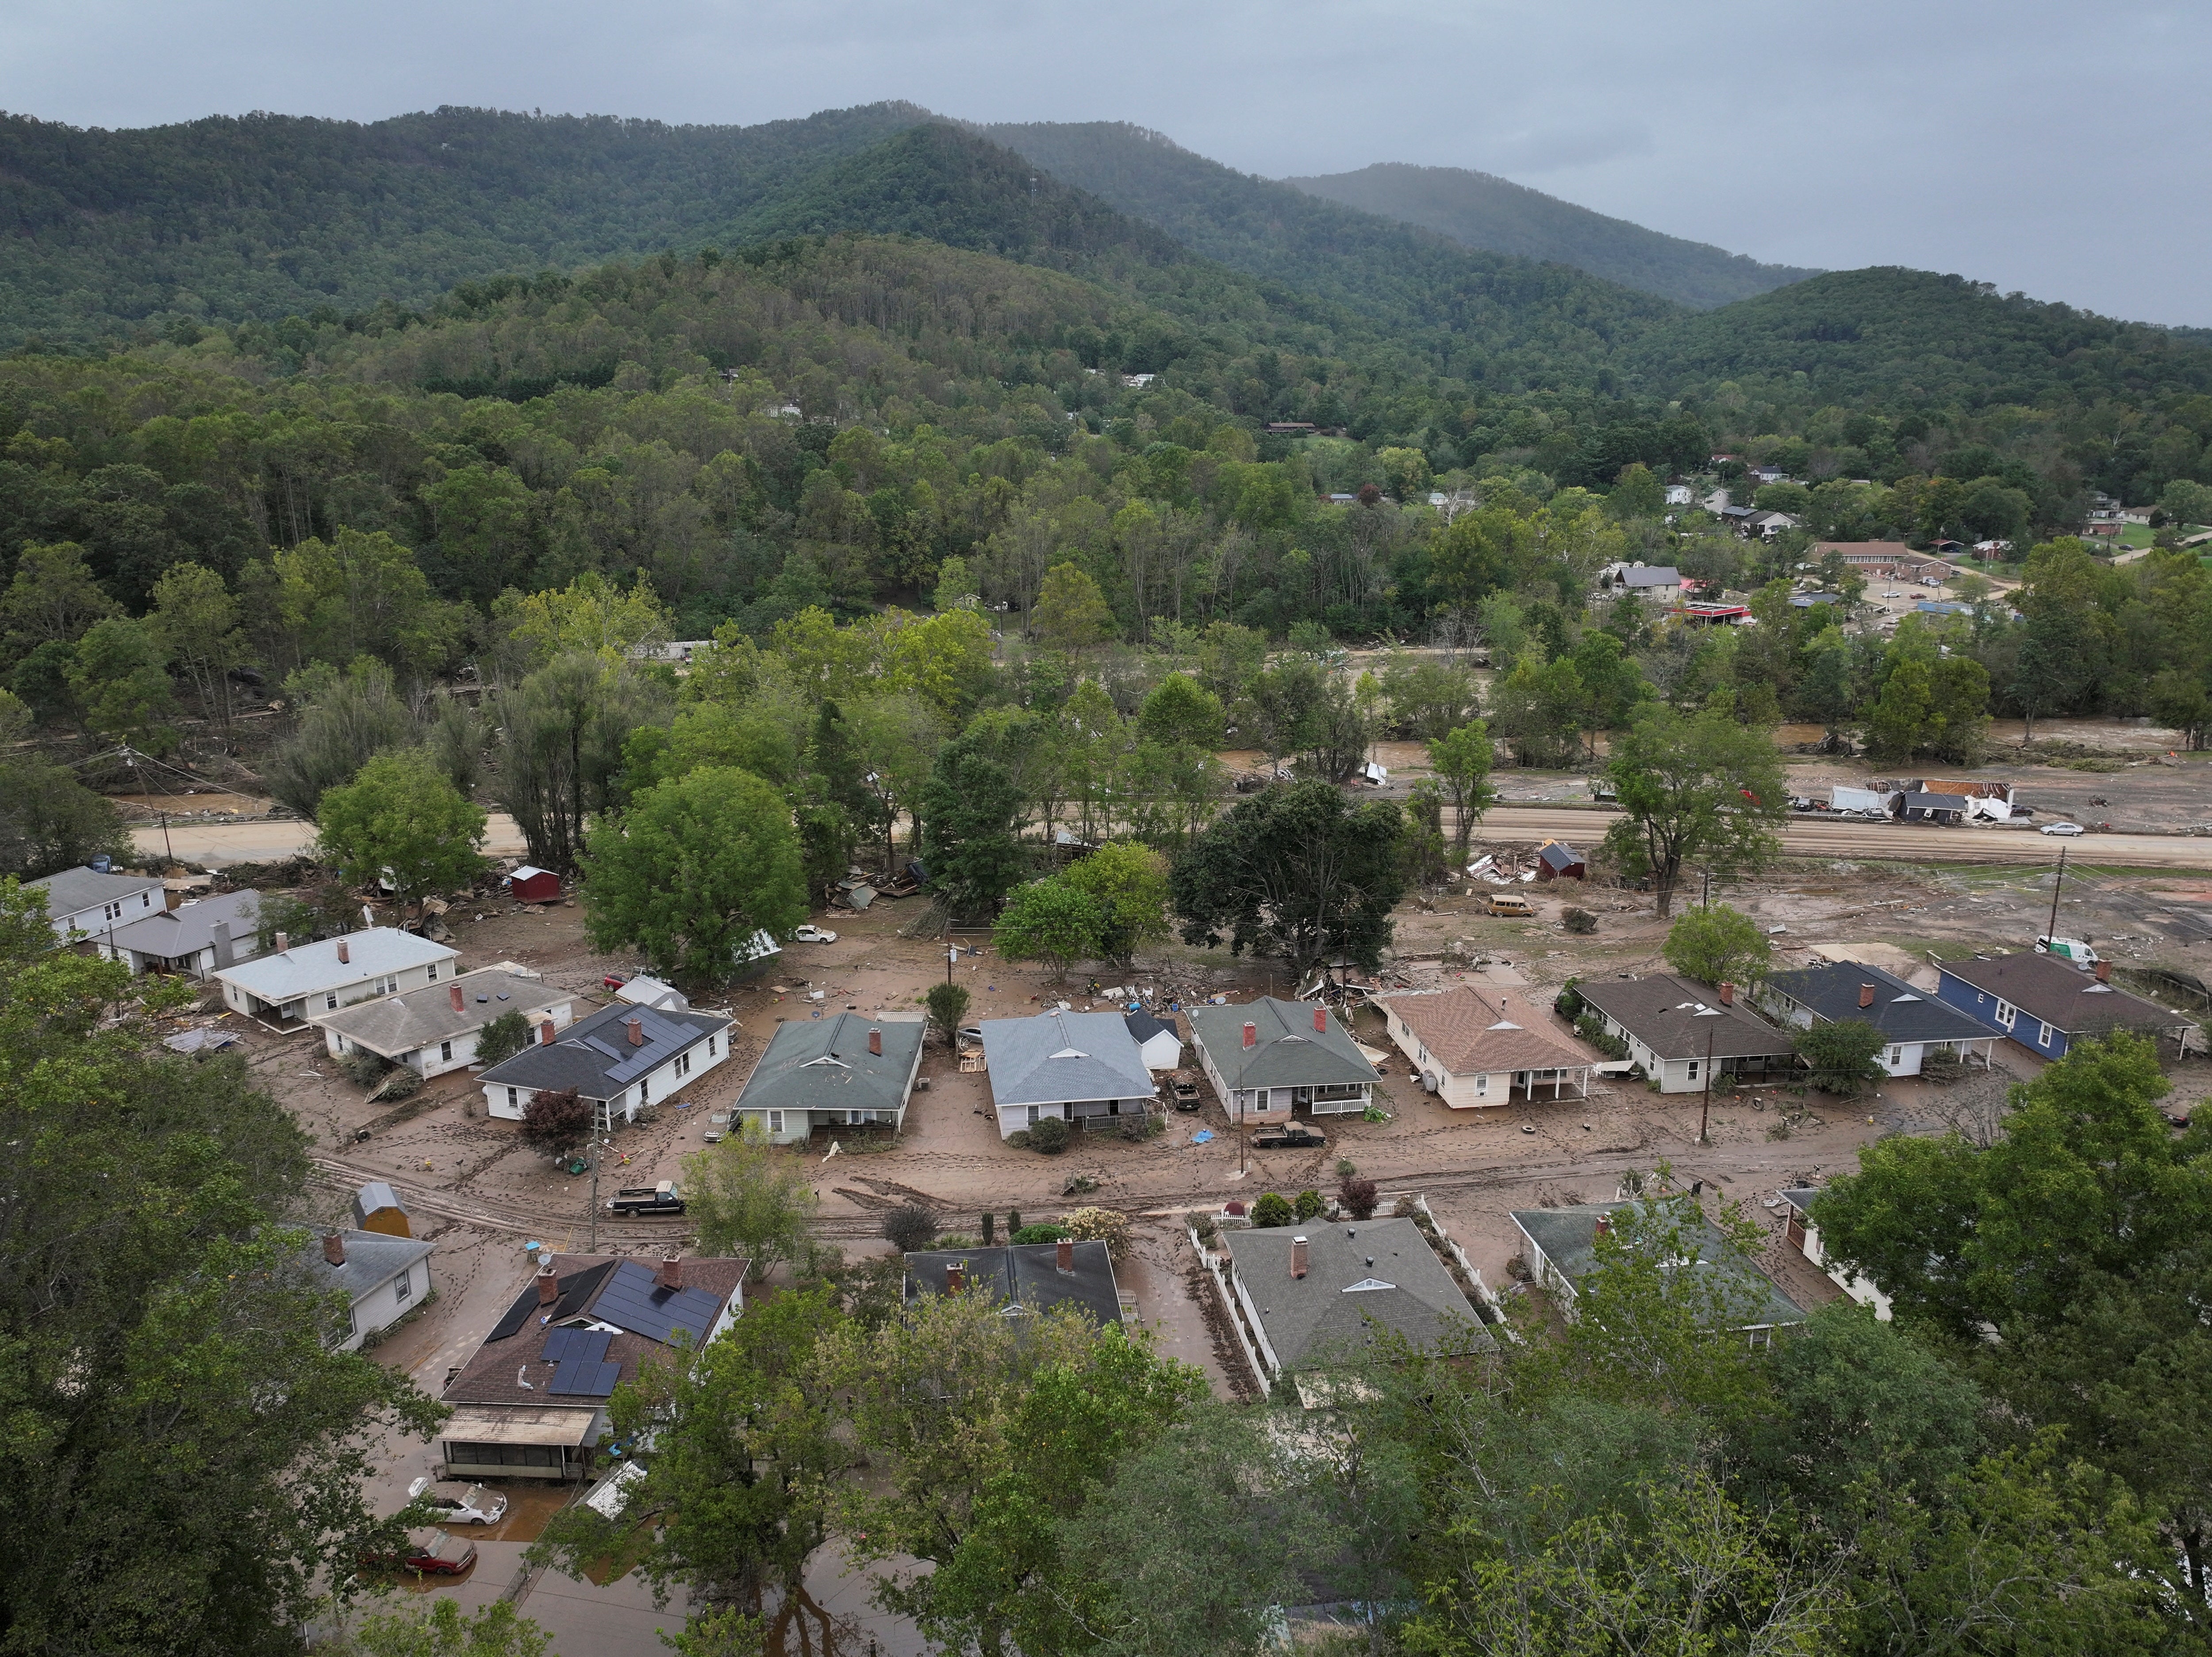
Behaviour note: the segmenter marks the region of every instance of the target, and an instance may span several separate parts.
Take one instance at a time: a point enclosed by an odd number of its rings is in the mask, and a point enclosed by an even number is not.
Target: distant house
[[[396,928],[375,927],[332,938],[294,944],[281,932],[271,953],[213,972],[212,978],[222,985],[225,1001],[234,1011],[281,1023],[298,1022],[372,998],[398,995],[447,977],[459,951]]]
[[[1438,992],[1394,994],[1379,1000],[1389,1035],[1413,1065],[1424,1088],[1455,1109],[1585,1097],[1596,1060],[1553,1032],[1547,1017],[1528,1003],[1503,991],[1461,986]]]
[[[1837,554],[1845,566],[1869,578],[1921,580],[1925,576],[1939,582],[1954,574],[1953,566],[1942,558],[1932,556],[1897,542],[1816,542],[1807,557],[1816,565],[1832,552]]]
[[[507,883],[510,894],[519,901],[541,904],[554,901],[562,895],[562,884],[559,876],[552,871],[526,865],[518,867],[508,876]]]
[[[1593,979],[1577,983],[1575,992],[1597,1016],[1605,1032],[1626,1046],[1629,1056],[1663,1094],[1699,1091],[1717,1077],[1766,1078],[1788,1074],[1798,1068],[1791,1039],[1743,1005],[1732,986],[1712,986],[1672,974],[1657,974],[1637,979]]]
[[[1784,531],[1796,529],[1801,526],[1801,520],[1790,513],[1771,510],[1754,510],[1742,523],[1741,526],[1746,535],[1755,535],[1764,540],[1771,540]]]
[[[1680,571],[1674,567],[1654,567],[1638,563],[1611,566],[1601,576],[1601,580],[1608,580],[1615,591],[1626,591],[1636,596],[1656,601],[1671,602],[1680,597],[1683,583]]]
[[[1133,1039],[1136,1041],[1148,1071],[1174,1070],[1181,1065],[1183,1042],[1172,1014],[1161,1018],[1148,1012],[1140,1011],[1125,1015],[1125,1023]]]
[[[1316,1115],[1363,1112],[1370,1102],[1377,1072],[1324,1005],[1264,997],[1243,1005],[1200,1006],[1189,1011],[1194,1041],[1203,1067],[1233,1121],[1282,1121],[1301,1108]]]
[[[1969,805],[1966,798],[1961,796],[1920,792],[1907,792],[1902,797],[1901,815],[1903,821],[1934,823],[1945,826],[1956,826],[1966,820]]]
[[[682,992],[663,980],[640,973],[624,981],[614,990],[615,1000],[627,1005],[647,1006],[658,1010],[680,1011],[688,1009],[690,1002]]]
[[[2031,951],[1946,962],[1939,967],[1938,996],[1943,1002],[2042,1059],[2063,1058],[2074,1042],[2128,1029],[2154,1035],[2182,1035],[2192,1021],[2110,983],[2111,962],[2100,961],[2089,973],[2056,956]]]
[[[1982,1024],[1879,968],[1856,962],[1822,964],[1776,974],[1761,987],[1758,998],[1762,1007],[1790,1028],[1808,1029],[1816,1023],[1854,1020],[1871,1024],[1888,1039],[1875,1057],[1892,1077],[1918,1076],[1927,1054],[1941,1053],[1990,1064],[1995,1041]]]
[[[558,1033],[549,1020],[539,1023],[538,1041],[483,1072],[481,1079],[489,1115],[519,1120],[537,1092],[573,1089],[597,1107],[596,1121],[600,1131],[611,1130],[616,1120],[634,1121],[640,1108],[672,1097],[691,1077],[724,1064],[730,1054],[726,1036],[734,1022],[726,1016],[695,1011],[662,1011],[617,1005],[600,1010]]]
[[[733,1108],[746,1120],[757,1122],[771,1144],[801,1144],[818,1127],[881,1126],[900,1130],[921,1059],[926,1023],[918,1018],[892,1020],[864,1018],[848,1011],[830,1018],[780,1023]]]
[[[56,938],[66,941],[75,937],[90,937],[149,916],[167,905],[164,883],[161,877],[118,874],[80,866],[24,883],[26,889],[41,894]]]
[[[259,954],[258,929],[259,893],[249,890],[182,901],[175,908],[156,907],[146,917],[106,929],[93,940],[94,951],[105,958],[123,961],[134,975],[149,972],[200,979]]]
[[[483,1026],[510,1011],[522,1013],[536,1031],[549,1023],[557,1030],[568,1028],[573,1020],[574,993],[495,968],[481,968],[461,974],[443,986],[431,985],[399,995],[371,998],[337,1011],[312,1013],[307,1021],[323,1029],[327,1050],[334,1056],[361,1051],[413,1069],[427,1078],[472,1064]]]
[[[905,1253],[904,1299],[908,1302],[953,1294],[984,1294],[1010,1312],[1042,1313],[1061,1303],[1073,1303],[1101,1327],[1121,1322],[1120,1294],[1108,1245],[1104,1241],[1062,1240],[1057,1242]]]
[[[1295,1226],[1222,1230],[1218,1235],[1232,1263],[1229,1280],[1268,1381],[1306,1369],[1358,1359],[1384,1331],[1433,1352],[1464,1354],[1492,1350],[1497,1343],[1413,1221],[1389,1218],[1339,1223],[1315,1221]]]
[[[1158,1088],[1121,1015],[1054,1011],[1025,1018],[983,1021],[980,1026],[994,1107],[1002,1138],[1033,1126],[1048,1115],[1074,1124],[1146,1114]]]
[[[1563,841],[1546,840],[1537,849],[1537,877],[1540,883],[1561,878],[1587,879],[1587,867],[1583,856]]]
[[[373,1229],[326,1231],[309,1249],[307,1259],[310,1274],[324,1290],[343,1292],[349,1297],[349,1324],[344,1337],[334,1344],[341,1350],[352,1351],[424,1302],[432,1289],[428,1260],[435,1247],[431,1242]]]
[[[1784,1188],[1778,1194],[1790,1208],[1786,1239],[1808,1263],[1822,1272],[1853,1300],[1872,1308],[1878,1320],[1892,1320],[1893,1314],[1891,1300],[1871,1281],[1829,1264],[1810,1210],[1820,1191],[1810,1187]]]
[[[1720,514],[1731,505],[1732,497],[1729,490],[1723,488],[1713,489],[1698,503],[1705,511],[1717,516]]]
[[[1687,483],[1674,483],[1666,486],[1663,497],[1665,505],[1671,507],[1690,505],[1694,498],[1694,489]]]
[[[1713,1268],[1726,1275],[1738,1303],[1740,1319],[1725,1332],[1743,1334],[1755,1348],[1769,1345],[1776,1330],[1803,1325],[1808,1314],[1731,1244],[1689,1197],[1629,1199],[1559,1208],[1512,1211],[1511,1218],[1524,1240],[1522,1256],[1533,1278],[1551,1291],[1565,1317],[1578,1319],[1596,1260],[1598,1241],[1625,1211],[1639,1210],[1690,1221],[1685,1229],[1698,1246],[1696,1259],[1665,1261],[1668,1269]]]
[[[1758,464],[1747,468],[1749,476],[1762,484],[1771,483],[1786,481],[1786,473],[1781,467],[1770,464]]]

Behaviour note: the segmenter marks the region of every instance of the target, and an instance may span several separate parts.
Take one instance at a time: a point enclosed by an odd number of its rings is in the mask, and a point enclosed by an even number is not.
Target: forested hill
[[[1340,174],[1285,179],[1285,184],[1365,212],[1427,228],[1471,248],[1565,264],[1618,283],[1699,309],[1709,309],[1817,275],[1813,270],[1770,264],[1601,214],[1489,173],[1466,169],[1384,163]]]

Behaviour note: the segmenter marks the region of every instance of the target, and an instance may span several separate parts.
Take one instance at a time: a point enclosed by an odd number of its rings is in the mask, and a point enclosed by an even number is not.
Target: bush
[[[520,1134],[523,1143],[534,1150],[558,1160],[581,1147],[590,1138],[593,1126],[593,1107],[574,1089],[541,1090],[534,1094],[524,1109]]]
[[[1009,1147],[1018,1150],[1030,1149],[1031,1143],[1029,1129],[1024,1128],[1017,1130],[1006,1137],[1006,1143]]]
[[[1334,1171],[1340,1180],[1350,1178],[1357,1173],[1357,1167],[1353,1161],[1348,1157],[1340,1157],[1334,1166]]]
[[[1590,912],[1581,907],[1570,906],[1562,911],[1562,923],[1566,932],[1577,935],[1588,935],[1595,932],[1598,926],[1597,918]]]
[[[1372,1217],[1378,1201],[1377,1186],[1373,1180],[1346,1174],[1340,1181],[1337,1198],[1341,1207],[1355,1220],[1364,1221]]]
[[[1578,978],[1570,978],[1561,988],[1554,1002],[1554,1011],[1571,1023],[1577,1023],[1582,1018],[1586,1005],[1577,990]]]
[[[1117,1262],[1126,1257],[1129,1239],[1129,1223],[1127,1217],[1117,1211],[1089,1205],[1068,1213],[1062,1223],[1068,1235],[1075,1239],[1103,1241],[1108,1245],[1110,1257]]]
[[[1271,1192],[1263,1194],[1255,1204],[1251,1212],[1255,1227],[1274,1228],[1291,1224],[1296,1217],[1291,1204],[1278,1193]]]
[[[1808,1065],[1810,1073],[1806,1079],[1809,1086],[1847,1098],[1865,1092],[1885,1078],[1887,1073],[1877,1059],[1888,1040],[1879,1029],[1863,1020],[1851,1019],[1820,1023],[1796,1034],[1794,1050]]]
[[[372,1088],[382,1080],[391,1067],[387,1061],[373,1053],[356,1050],[340,1054],[336,1061],[338,1070],[355,1083],[364,1088]]]
[[[1068,1126],[1065,1120],[1055,1117],[1042,1117],[1028,1129],[1030,1147],[1045,1155],[1055,1155],[1065,1150],[1071,1136]]]
[[[1024,1227],[1011,1236],[1010,1242],[1024,1246],[1059,1242],[1070,1238],[1072,1234],[1066,1227],[1051,1223],[1038,1223]]]
[[[1301,1192],[1295,1199],[1294,1209],[1297,1219],[1302,1222],[1313,1219],[1322,1212],[1327,1204],[1316,1189],[1309,1188]]]
[[[1629,1054],[1626,1041],[1607,1032],[1599,1017],[1594,1013],[1586,1013],[1575,1021],[1576,1031],[1584,1041],[1610,1059],[1616,1060],[1626,1059]]]
[[[957,1044],[957,1031],[969,1008],[971,995],[965,986],[956,983],[942,983],[932,986],[925,998],[930,1018],[945,1035],[948,1044]]]
[[[479,1034],[476,1053],[476,1061],[488,1067],[499,1063],[524,1049],[532,1041],[529,1022],[521,1011],[511,1009],[489,1022]]]
[[[403,1101],[419,1092],[423,1084],[423,1078],[419,1071],[409,1065],[395,1065],[369,1096],[371,1102]]]
[[[890,1211],[883,1219],[881,1235],[902,1253],[927,1250],[939,1234],[939,1217],[926,1205],[909,1202]]]

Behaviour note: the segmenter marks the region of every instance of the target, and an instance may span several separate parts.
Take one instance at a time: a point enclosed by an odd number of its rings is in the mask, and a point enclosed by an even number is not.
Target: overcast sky
[[[1893,263],[1950,271],[2126,318],[2212,326],[2212,215],[2204,211],[2212,179],[2212,5],[2092,0],[8,0],[0,9],[0,108],[82,124],[136,127],[254,109],[367,120],[446,103],[744,124],[891,98],[976,120],[1130,120],[1160,130],[1192,149],[1267,176],[1343,171],[1384,160],[1482,168],[1615,215],[1776,262],[1833,268]]]

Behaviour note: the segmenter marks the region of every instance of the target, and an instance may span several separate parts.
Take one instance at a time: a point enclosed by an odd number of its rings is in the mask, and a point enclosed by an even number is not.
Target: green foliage
[[[938,1234],[940,1221],[935,1211],[919,1203],[908,1202],[890,1210],[885,1216],[881,1228],[883,1235],[902,1254],[929,1249]]]
[[[340,870],[356,884],[374,883],[382,873],[403,902],[468,885],[484,866],[477,849],[485,834],[486,813],[462,796],[425,752],[412,750],[380,755],[363,766],[354,782],[325,790],[318,805],[319,837],[314,855]]]
[[[1039,640],[1049,647],[1077,653],[1103,640],[1111,628],[1114,620],[1095,580],[1076,564],[1062,562],[1047,572],[1031,622]]]
[[[501,1062],[527,1047],[533,1038],[530,1023],[520,1011],[510,1010],[489,1021],[478,1033],[475,1059],[485,1068]]]
[[[1100,905],[1088,895],[1055,878],[1031,883],[1018,889],[993,926],[993,943],[1001,955],[1012,961],[1042,960],[1052,967],[1054,982],[1061,981],[1073,962],[1100,956],[1104,919]]]
[[[543,1657],[553,1637],[533,1621],[520,1615],[509,1600],[495,1600],[470,1616],[452,1598],[440,1597],[415,1611],[380,1612],[367,1617],[349,1633],[349,1650],[359,1657]]]
[[[1668,917],[1686,865],[1695,863],[1722,875],[1758,867],[1779,848],[1773,829],[1787,815],[1787,793],[1778,761],[1768,736],[1715,713],[1685,719],[1662,707],[1641,715],[1629,731],[1615,738],[1607,770],[1623,814],[1607,832],[1606,850],[1626,872],[1650,877],[1658,915]]]
[[[1251,1216],[1254,1225],[1261,1228],[1275,1228],[1290,1224],[1297,1217],[1291,1203],[1276,1193],[1270,1192],[1262,1194],[1253,1205]]]
[[[1327,1205],[1317,1190],[1309,1188],[1299,1193],[1294,1202],[1295,1217],[1301,1222],[1310,1220],[1322,1213]]]
[[[353,779],[377,753],[406,745],[413,733],[413,721],[396,693],[390,668],[366,656],[352,658],[344,671],[323,664],[294,675],[285,687],[289,700],[300,711],[297,731],[272,754],[264,775],[276,800],[306,818],[316,818],[324,792]]]
[[[952,1041],[968,1012],[970,1003],[970,992],[963,986],[949,980],[932,986],[925,998],[930,1019],[945,1035],[948,1042]]]
[[[1889,1041],[1876,1026],[1860,1019],[1819,1021],[1793,1035],[1793,1050],[1808,1068],[1804,1078],[1807,1086],[1846,1097],[1859,1096],[1880,1083],[1887,1074],[1879,1057]]]
[[[30,880],[87,864],[98,854],[125,860],[132,855],[130,839],[113,804],[84,786],[68,769],[26,753],[0,760],[0,875]]]
[[[1066,1149],[1073,1135],[1066,1120],[1055,1116],[1041,1116],[1028,1130],[1030,1148],[1048,1156],[1059,1154]]]
[[[161,756],[173,750],[177,738],[172,722],[180,712],[173,695],[161,641],[149,624],[112,616],[94,623],[76,642],[68,671],[70,683],[88,727],[100,737]]]
[[[1168,860],[1152,848],[1127,841],[1105,845],[1054,876],[1054,882],[1091,900],[1100,917],[1097,946],[1102,957],[1128,966],[1138,948],[1168,937]]]
[[[1066,1227],[1053,1223],[1040,1223],[1028,1224],[1009,1236],[1009,1243],[1022,1245],[1056,1243],[1073,1235]]]
[[[1682,975],[1708,985],[1733,984],[1741,988],[1755,986],[1765,979],[1771,966],[1772,947],[1765,930],[1747,915],[1726,904],[1710,904],[1689,909],[1670,926],[1662,952],[1669,966]]]
[[[798,1155],[770,1145],[757,1113],[745,1117],[742,1131],[685,1157],[683,1191],[702,1254],[748,1258],[754,1279],[764,1278],[777,1264],[807,1262],[811,1252],[811,1225],[817,1204],[810,1167]]]
[[[964,736],[946,745],[938,756],[922,793],[924,816],[923,842],[933,889],[942,895],[956,916],[988,915],[1019,880],[1023,862],[1016,835],[1022,819],[1022,797],[1010,770],[978,742]]]
[[[1567,906],[1561,910],[1562,925],[1565,931],[1571,934],[1585,936],[1595,933],[1598,927],[1598,918],[1589,910],[1575,906]]]

